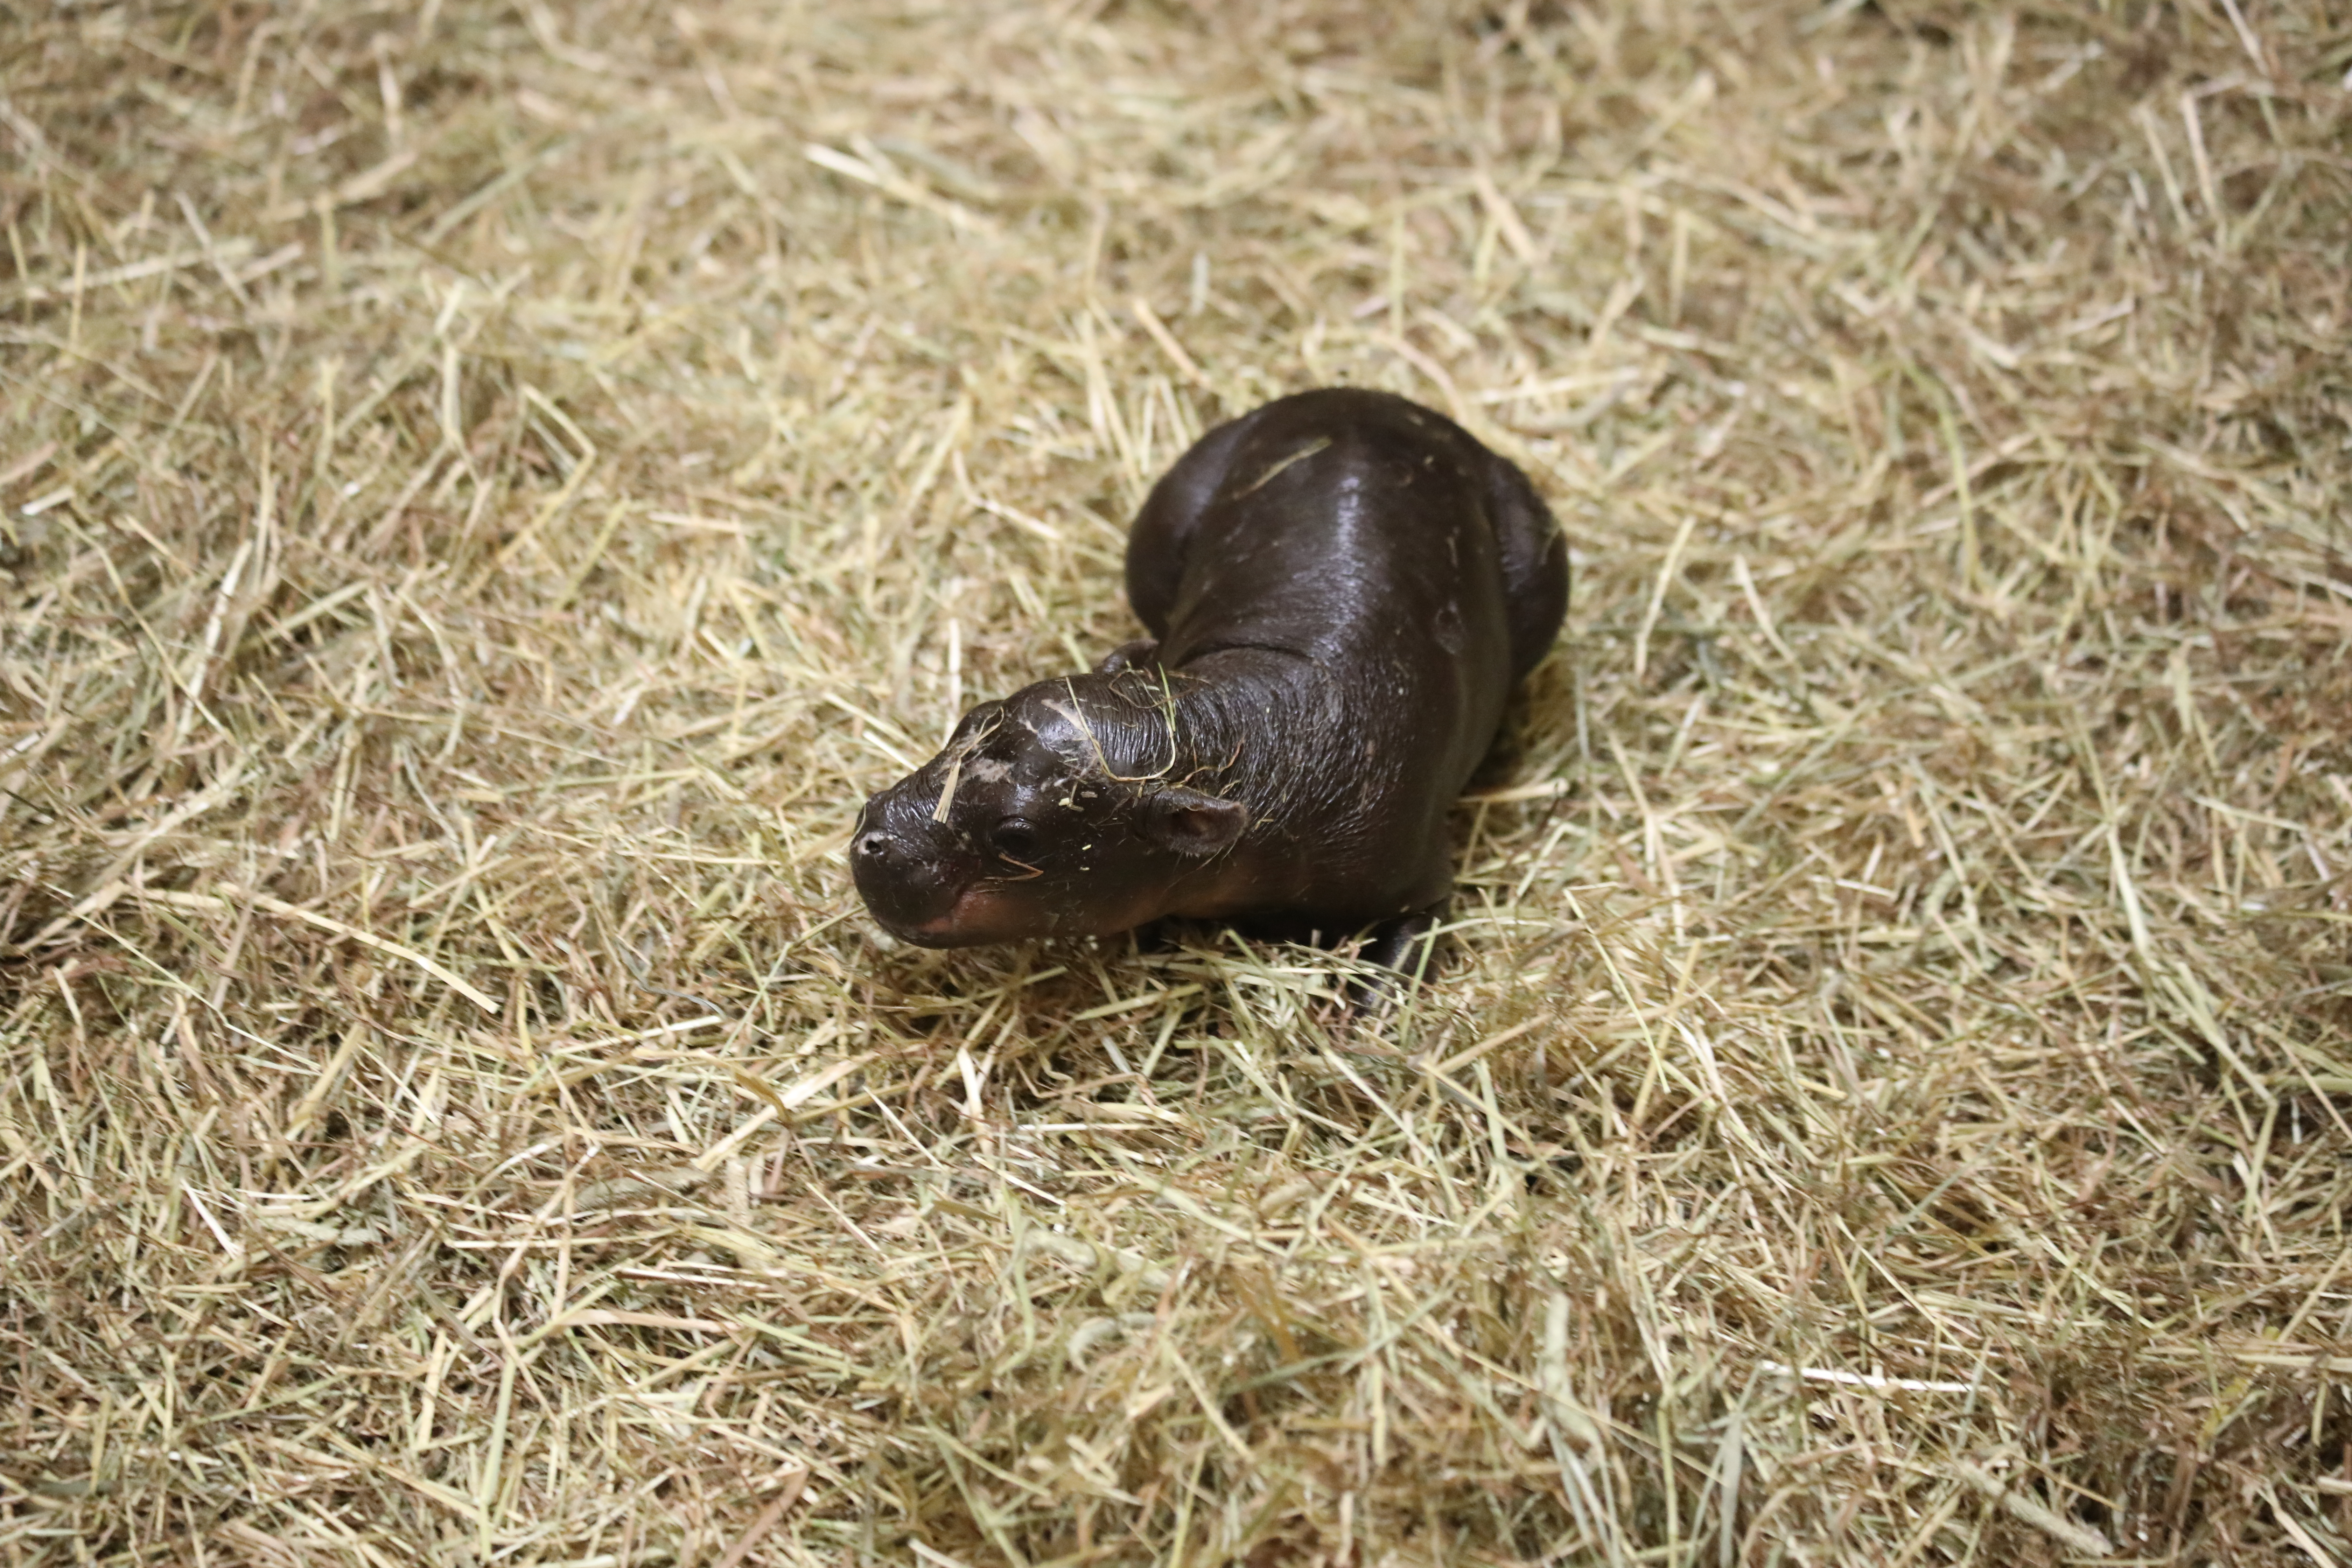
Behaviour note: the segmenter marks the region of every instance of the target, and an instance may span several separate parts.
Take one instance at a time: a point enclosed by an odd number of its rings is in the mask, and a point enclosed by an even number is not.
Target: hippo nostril
[[[878,858],[886,852],[889,845],[888,836],[878,830],[867,832],[857,839],[855,846],[855,852],[862,857],[869,858]]]

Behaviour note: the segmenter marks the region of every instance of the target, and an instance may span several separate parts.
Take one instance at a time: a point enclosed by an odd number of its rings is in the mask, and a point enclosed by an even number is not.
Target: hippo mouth
[[[988,887],[975,885],[961,889],[947,912],[919,923],[892,928],[894,935],[926,947],[949,948],[1000,942],[1048,934],[1051,922],[1040,924],[1034,913]]]

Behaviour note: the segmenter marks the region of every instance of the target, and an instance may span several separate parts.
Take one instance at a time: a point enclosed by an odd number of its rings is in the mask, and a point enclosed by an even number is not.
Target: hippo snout
[[[938,841],[929,823],[895,822],[885,800],[869,802],[852,835],[849,856],[856,888],[874,915],[897,936],[919,942],[927,941],[926,928],[934,928],[950,916],[972,876],[970,858]]]

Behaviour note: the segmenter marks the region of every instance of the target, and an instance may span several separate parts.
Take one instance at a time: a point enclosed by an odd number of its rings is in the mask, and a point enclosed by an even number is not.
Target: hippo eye
[[[999,853],[1012,858],[1024,860],[1034,857],[1039,847],[1039,837],[1034,826],[1026,819],[1015,816],[1003,819],[997,824],[992,834],[992,843]]]

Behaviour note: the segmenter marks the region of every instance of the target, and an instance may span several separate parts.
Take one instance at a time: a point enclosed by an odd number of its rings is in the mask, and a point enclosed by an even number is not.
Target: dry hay
[[[2220,0],[2044,6],[1155,5],[26,5],[0,29],[7,282],[0,286],[0,1563],[1954,1563],[2342,1561],[2352,1530],[2352,1269],[2346,1268],[2352,840],[2348,33],[2317,5]],[[1276,391],[1344,379],[1448,405],[1537,473],[1578,546],[1570,634],[1533,682],[1515,758],[1460,815],[1464,897],[1445,975],[1387,1026],[1346,1019],[1327,958],[1218,937],[931,955],[882,943],[851,898],[838,852],[853,804],[929,750],[964,701],[1091,658],[1129,632],[1115,576],[1121,527],[1149,479],[1204,425]]]

